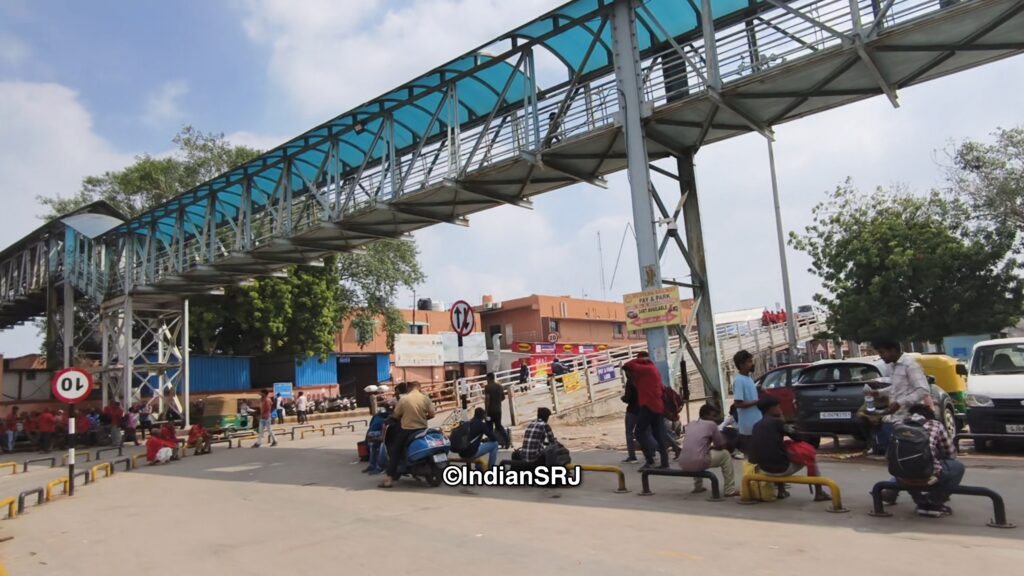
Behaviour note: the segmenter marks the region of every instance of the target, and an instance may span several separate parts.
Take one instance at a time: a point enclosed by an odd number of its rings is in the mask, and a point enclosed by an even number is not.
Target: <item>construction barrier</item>
[[[613,473],[617,475],[618,484],[617,493],[625,493],[629,492],[626,487],[625,476],[621,468],[614,466],[592,465],[577,465],[581,470],[587,472],[600,472]]]
[[[338,429],[343,429],[347,428],[354,433],[354,425],[350,424],[334,424],[331,428],[332,436],[336,434]]]
[[[17,463],[13,462],[5,462],[0,464],[0,469],[5,468],[10,468],[12,476],[17,474]]]
[[[80,457],[85,462],[92,462],[92,456],[90,452],[86,451],[81,451],[76,453],[76,462],[78,462]],[[68,465],[68,455],[64,454],[62,457],[62,465]]]
[[[774,476],[762,474],[749,474],[743,476],[742,481],[744,488],[744,493],[749,494],[753,492],[752,483],[757,482],[763,482],[777,484],[797,484],[827,486],[831,491],[832,507],[825,509],[830,512],[839,513],[849,512],[842,504],[840,488],[834,481],[826,477],[814,476]],[[744,504],[750,504],[757,503],[757,500],[740,500]]]
[[[41,458],[28,459],[23,462],[23,472],[27,472],[29,465],[35,463],[45,462],[49,462],[51,468],[56,466],[56,457],[39,457]]]
[[[96,453],[95,460],[99,460],[102,458],[102,454],[116,450],[119,456],[123,456],[123,446],[116,447],[111,447],[99,449]]]
[[[132,463],[131,458],[125,457],[117,458],[110,462],[112,468],[116,468],[119,464],[123,464],[126,472],[130,471],[132,468]]]
[[[66,495],[69,491],[69,487],[70,481],[66,478],[62,478],[51,481],[47,484],[45,494],[45,501],[50,502],[53,497],[53,489],[59,486],[63,488],[63,493]]]
[[[325,437],[326,433],[323,428],[315,428],[311,430],[303,430],[300,435],[300,439],[304,439],[307,433],[315,434],[316,433],[321,433],[322,437]]]
[[[25,502],[26,498],[32,495],[37,495],[37,506],[43,504],[44,500],[44,489],[40,487],[21,492],[18,497],[18,514],[23,514],[25,509]]]
[[[100,463],[93,466],[90,468],[91,481],[95,482],[97,478],[97,471],[103,471],[106,477],[113,475],[113,469],[109,463],[103,462],[105,463]]]
[[[132,467],[137,469],[139,466],[138,461],[146,459],[147,454],[144,453],[140,454],[132,455],[131,459]]]
[[[16,499],[14,497],[10,497],[0,501],[0,507],[6,507],[8,511],[8,518],[12,519],[17,517]]]

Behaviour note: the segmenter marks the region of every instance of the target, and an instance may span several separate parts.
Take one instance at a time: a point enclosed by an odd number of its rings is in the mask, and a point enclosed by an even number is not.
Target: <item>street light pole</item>
[[[784,231],[781,214],[780,199],[777,180],[774,151],[772,139],[767,140],[776,223],[785,303],[787,320],[787,328],[789,344],[789,359],[791,363],[796,356],[797,345],[796,322],[793,308],[786,252]]]

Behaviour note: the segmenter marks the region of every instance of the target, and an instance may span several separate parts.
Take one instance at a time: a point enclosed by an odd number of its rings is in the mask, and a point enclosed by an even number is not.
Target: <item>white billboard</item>
[[[395,340],[395,367],[443,366],[445,355],[444,343],[440,335],[397,334]]]
[[[475,332],[463,338],[464,358],[464,362],[475,363],[487,363],[488,359],[485,334],[481,332]],[[455,363],[459,362],[458,340],[457,334],[453,332],[445,332],[440,334],[443,339],[444,361],[450,363]]]

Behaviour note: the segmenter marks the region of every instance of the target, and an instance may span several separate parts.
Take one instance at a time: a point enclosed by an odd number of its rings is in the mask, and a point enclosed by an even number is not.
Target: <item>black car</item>
[[[865,441],[865,431],[857,413],[865,403],[864,386],[867,385],[876,390],[889,386],[876,364],[862,361],[834,361],[828,360],[813,364],[803,369],[795,386],[796,421],[794,426],[798,432],[806,432],[850,435]],[[931,388],[937,415],[946,425],[951,438],[955,435],[955,410],[949,395],[932,383]]]

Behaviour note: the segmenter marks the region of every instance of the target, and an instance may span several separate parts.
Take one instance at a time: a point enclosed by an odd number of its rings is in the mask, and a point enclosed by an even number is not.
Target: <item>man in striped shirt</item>
[[[953,513],[947,504],[951,491],[960,485],[965,472],[965,465],[957,459],[945,427],[937,420],[934,412],[929,406],[919,403],[908,407],[908,420],[918,423],[928,432],[933,464],[933,476],[927,481],[928,487],[926,491],[909,491],[918,507],[918,513],[927,516],[943,516]]]
[[[523,445],[517,452],[522,460],[529,463],[537,463],[546,446],[555,443],[556,439],[548,422],[551,412],[547,407],[540,407],[538,411],[536,420],[528,424],[523,434]]]

